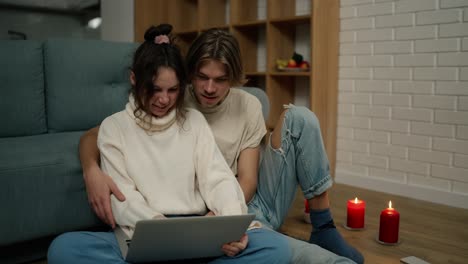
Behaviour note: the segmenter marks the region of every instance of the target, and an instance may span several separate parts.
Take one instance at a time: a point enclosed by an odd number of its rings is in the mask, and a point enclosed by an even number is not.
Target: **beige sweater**
[[[237,162],[241,151],[247,148],[253,148],[258,146],[266,133],[266,127],[262,112],[261,104],[255,96],[236,88],[231,88],[229,94],[221,104],[212,108],[204,108],[198,103],[193,94],[190,87],[186,93],[186,101],[188,105],[202,112],[209,124],[213,132],[216,141],[226,161],[235,175],[237,175]]]
[[[230,170],[216,144],[209,126],[201,113],[193,109],[189,109],[182,127],[176,122],[163,132],[149,133],[136,124],[133,112],[128,109],[120,112],[105,119],[101,125],[98,138],[98,144],[101,154],[101,165],[103,170],[112,177],[127,199],[123,202],[119,202],[113,195],[111,199],[113,212],[118,224],[126,229],[127,233],[131,236],[135,225],[137,221],[156,217],[168,214],[205,214],[209,209],[217,215],[230,215],[247,213],[247,209],[242,191],[237,181]]]

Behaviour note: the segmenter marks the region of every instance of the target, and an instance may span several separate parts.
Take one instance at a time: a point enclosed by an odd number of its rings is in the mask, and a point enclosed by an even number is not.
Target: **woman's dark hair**
[[[184,102],[185,87],[187,82],[186,68],[180,50],[174,43],[174,37],[170,34],[173,27],[169,24],[161,24],[157,26],[152,26],[146,30],[144,37],[145,41],[139,46],[134,55],[131,70],[134,75],[135,84],[132,88],[131,92],[134,97],[136,108],[134,112],[136,117],[139,117],[140,110],[149,113],[149,102],[154,93],[153,80],[157,77],[158,71],[161,67],[166,67],[174,70],[179,82],[179,95],[176,102],[177,116],[178,121],[182,121],[185,117]],[[167,38],[168,41],[161,42],[156,40],[157,36]]]

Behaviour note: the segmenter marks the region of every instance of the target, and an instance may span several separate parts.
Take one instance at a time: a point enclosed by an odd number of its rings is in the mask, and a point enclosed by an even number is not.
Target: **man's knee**
[[[315,135],[319,136],[321,139],[321,133],[319,121],[315,114],[307,108],[302,106],[296,106],[292,105],[284,110],[279,119],[276,125],[272,134],[271,141],[271,146],[275,149],[280,148],[284,129],[288,129],[287,133],[289,133],[296,137],[300,137],[304,131],[308,136]]]
[[[286,118],[288,122],[292,122],[289,125],[293,127],[298,126],[302,128],[306,128],[311,130],[320,131],[320,124],[318,119],[316,116],[312,111],[305,107],[301,106],[292,106],[292,107],[286,110],[287,111]]]

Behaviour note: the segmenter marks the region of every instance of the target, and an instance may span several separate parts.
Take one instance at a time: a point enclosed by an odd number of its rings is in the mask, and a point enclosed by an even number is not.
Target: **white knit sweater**
[[[135,122],[135,118],[132,111],[128,111],[128,105],[126,110],[119,112],[105,119],[102,123],[99,131],[98,144],[101,154],[101,165],[103,170],[112,177],[127,199],[123,202],[119,202],[113,195],[111,199],[113,212],[116,222],[127,230],[130,236],[137,221],[168,214],[205,214],[209,209],[217,215],[224,215],[245,214],[247,210],[242,191],[237,181],[223,157],[216,144],[209,126],[201,113],[193,109],[188,109],[182,128],[177,121],[164,131],[153,133],[148,133]]]

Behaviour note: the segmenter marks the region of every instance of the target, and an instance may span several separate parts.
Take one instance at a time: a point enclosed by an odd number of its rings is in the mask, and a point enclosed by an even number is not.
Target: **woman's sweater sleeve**
[[[247,208],[242,190],[238,182],[230,169],[216,144],[213,134],[205,119],[202,117],[200,122],[202,125],[200,126],[197,135],[195,157],[195,165],[198,181],[198,187],[209,210],[213,211],[217,215],[237,215],[247,213]]]
[[[118,187],[125,196],[125,201],[121,202],[113,195],[111,197],[111,203],[114,216],[118,225],[134,228],[137,221],[151,218],[162,215],[162,214],[149,207],[145,199],[137,189],[133,180],[127,173],[125,156],[129,154],[122,137],[122,129],[113,116],[105,119],[100,126],[98,138],[98,145],[101,155],[101,164],[102,170],[112,178]]]

